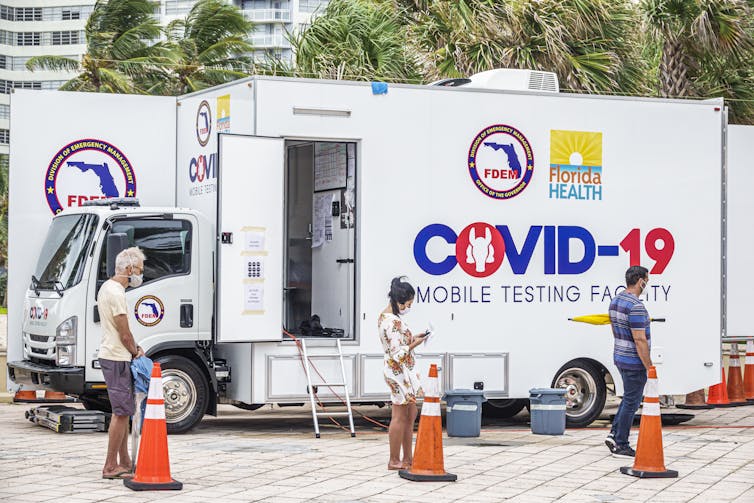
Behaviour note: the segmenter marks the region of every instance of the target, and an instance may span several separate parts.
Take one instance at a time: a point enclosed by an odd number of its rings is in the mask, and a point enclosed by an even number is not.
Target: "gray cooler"
[[[561,435],[565,432],[566,414],[566,408],[565,389],[543,388],[530,389],[531,432],[535,434],[554,435]]]
[[[446,391],[443,397],[447,404],[446,413],[446,426],[448,437],[479,437],[481,429],[481,413],[482,403],[486,400],[482,390],[455,389]]]

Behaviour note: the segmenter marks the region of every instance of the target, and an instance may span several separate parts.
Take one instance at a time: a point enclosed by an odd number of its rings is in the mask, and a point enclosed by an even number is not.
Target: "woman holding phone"
[[[415,295],[415,289],[402,277],[397,277],[392,280],[389,293],[389,304],[381,313],[378,319],[379,334],[385,354],[384,376],[391,392],[392,409],[389,433],[390,458],[388,465],[389,470],[408,469],[412,461],[412,449],[413,427],[417,414],[416,400],[423,395],[419,375],[414,369],[415,363],[414,349],[426,339],[427,333],[413,336],[403,318],[411,308]],[[401,448],[404,454],[401,459]]]

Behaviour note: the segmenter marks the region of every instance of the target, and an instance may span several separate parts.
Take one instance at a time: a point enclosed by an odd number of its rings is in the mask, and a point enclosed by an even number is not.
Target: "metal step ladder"
[[[355,437],[355,433],[352,410],[351,406],[347,379],[344,364],[341,343],[340,339],[336,339],[336,344],[337,354],[333,354],[315,355],[318,357],[338,357],[340,365],[342,380],[341,382],[323,382],[316,384],[312,384],[311,371],[311,364],[306,345],[306,339],[301,338],[301,342],[304,361],[304,365],[307,381],[307,390],[309,395],[312,412],[315,435],[316,438],[320,438],[319,421],[319,417],[348,417],[350,429],[351,437]],[[316,388],[321,386],[331,388],[343,388],[347,411],[343,412],[328,412],[324,411],[324,405],[322,413],[317,411],[316,396]]]

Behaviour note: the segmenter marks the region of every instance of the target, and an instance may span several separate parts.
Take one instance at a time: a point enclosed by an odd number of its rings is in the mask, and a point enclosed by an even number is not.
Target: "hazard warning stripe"
[[[660,416],[660,407],[659,403],[650,403],[644,402],[642,410],[642,414],[648,416]]]
[[[440,403],[429,402],[425,401],[422,406],[421,413],[422,416],[441,416],[441,410]]]
[[[163,405],[159,405],[148,403],[147,404],[144,417],[146,419],[153,419],[164,420],[166,419],[165,414],[165,410]]]
[[[162,377],[152,377],[150,381],[148,396],[148,398],[153,399],[163,399],[163,392]]]

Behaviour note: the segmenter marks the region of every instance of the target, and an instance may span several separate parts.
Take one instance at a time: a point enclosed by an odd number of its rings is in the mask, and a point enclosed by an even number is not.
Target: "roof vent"
[[[555,93],[559,92],[559,86],[556,74],[549,72],[544,72],[531,70],[511,69],[496,69],[475,74],[470,77],[470,82],[463,87],[505,90],[549,92]]]

